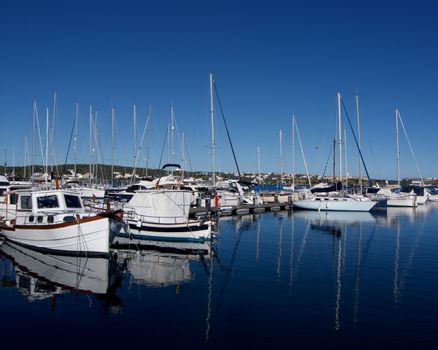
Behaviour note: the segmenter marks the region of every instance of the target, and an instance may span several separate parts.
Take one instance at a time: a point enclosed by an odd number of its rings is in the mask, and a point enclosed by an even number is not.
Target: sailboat
[[[310,193],[304,193],[304,198],[294,201],[293,204],[294,208],[310,210],[327,211],[359,211],[366,212],[371,210],[377,203],[365,197],[357,196],[345,196],[340,193],[338,196],[320,196]],[[341,95],[338,91],[337,95],[338,109],[338,127],[339,157],[339,179],[342,183],[342,135],[341,112]]]

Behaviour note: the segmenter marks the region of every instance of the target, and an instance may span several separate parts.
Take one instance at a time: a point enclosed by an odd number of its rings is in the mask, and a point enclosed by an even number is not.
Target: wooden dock
[[[262,204],[230,206],[218,207],[196,207],[190,209],[190,217],[200,217],[212,215],[215,216],[240,215],[259,213],[267,211],[273,211],[288,210],[292,208],[292,202],[283,202],[279,203],[268,203]]]

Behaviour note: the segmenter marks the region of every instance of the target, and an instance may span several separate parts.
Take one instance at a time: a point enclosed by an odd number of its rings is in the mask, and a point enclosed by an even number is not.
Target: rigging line
[[[353,128],[344,102],[343,99],[341,99],[342,103],[342,105],[346,114],[348,122],[356,144],[363,165],[368,178],[369,184],[371,187],[372,185],[372,179],[371,179],[364,160],[361,149],[359,145]]]
[[[322,176],[323,179],[325,176],[326,171],[330,160],[331,160],[332,147],[330,147],[330,149],[327,161],[326,162]]]
[[[417,161],[412,147],[408,136],[403,122],[401,117],[400,113],[398,113],[398,117],[401,123],[402,128],[406,137],[411,153],[416,165],[417,170],[420,176],[422,183],[424,182],[423,179],[422,175],[420,171],[419,165]]]
[[[63,175],[66,168],[67,163],[70,149],[72,139],[75,128],[75,125],[76,121],[74,121],[70,137],[69,141],[68,146],[67,152],[64,164],[62,169],[62,173]]]
[[[166,143],[168,131],[166,128],[166,131],[165,136],[162,149],[159,162],[158,171],[158,175],[159,175],[161,167],[162,158],[164,153],[164,150]]]
[[[222,106],[218,91],[215,81],[213,81],[214,88],[216,93],[216,95],[221,112],[228,138],[232,152],[235,163],[237,168],[239,179],[240,180],[241,178],[239,166],[237,161],[233,145],[231,139],[227,124],[225,118],[225,117]]]

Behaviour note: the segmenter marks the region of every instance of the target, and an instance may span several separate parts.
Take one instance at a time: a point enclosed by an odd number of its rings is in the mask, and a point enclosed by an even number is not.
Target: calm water
[[[438,206],[428,205],[417,209],[390,209],[372,213],[322,213],[301,211],[272,213],[221,219],[218,226],[218,237],[212,249],[207,245],[192,246],[198,251],[181,250],[168,246],[140,251],[123,247],[112,262],[102,259],[77,259],[43,255],[5,243],[1,246],[0,275],[0,303],[2,344],[33,348],[56,344],[79,349],[105,345],[108,349],[132,346],[171,348],[266,348],[270,346],[285,348],[432,348],[438,340]]]

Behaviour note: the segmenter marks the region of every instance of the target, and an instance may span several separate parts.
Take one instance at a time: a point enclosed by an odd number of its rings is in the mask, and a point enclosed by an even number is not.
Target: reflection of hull
[[[316,211],[294,211],[293,216],[294,218],[298,218],[310,221],[318,221],[337,222],[349,224],[358,223],[373,223],[377,220],[371,213],[367,212],[353,212],[331,211],[320,212]]]
[[[67,256],[48,255],[29,249],[23,247],[10,242],[7,242],[1,246],[1,252],[11,259],[18,268],[27,274],[40,280],[47,281],[62,288],[76,290],[88,293],[103,294],[107,292],[109,280],[108,275],[109,260],[104,258],[86,258]]]
[[[201,242],[207,240],[211,237],[211,221],[192,220],[181,223],[167,224],[144,222],[132,220],[128,219],[129,229],[130,227],[130,233],[119,233],[119,237],[126,238],[131,237],[135,243],[140,244],[144,240],[154,240],[172,242]]]
[[[354,211],[367,212],[371,210],[377,203],[372,201],[364,201],[356,200],[349,198],[317,198],[294,201],[293,204],[294,208],[309,210],[326,211]]]
[[[156,250],[164,253],[189,254],[197,254],[206,255],[210,253],[210,241],[200,242],[169,242],[157,240],[145,240],[147,239],[137,240],[126,237],[122,237],[118,236],[112,244],[112,248],[119,249],[123,249]]]
[[[117,250],[118,259],[127,262],[128,270],[134,280],[138,284],[142,284],[156,287],[160,287],[179,284],[192,279],[192,274],[190,268],[190,261],[200,260],[202,256],[210,253],[210,245],[207,243],[194,243],[180,242],[176,243],[149,241],[147,246],[145,245],[133,247],[131,243],[130,248],[141,249],[141,250],[124,249],[127,245],[119,245],[120,249]]]

